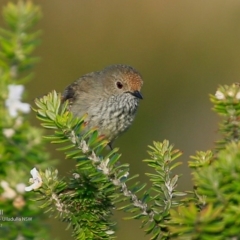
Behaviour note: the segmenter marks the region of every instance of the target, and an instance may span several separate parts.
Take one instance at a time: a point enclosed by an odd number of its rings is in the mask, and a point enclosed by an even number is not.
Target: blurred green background
[[[42,58],[35,68],[35,78],[27,86],[29,102],[33,103],[33,99],[54,89],[61,92],[70,83],[85,73],[101,69],[109,64],[120,63],[132,65],[142,74],[144,82],[142,91],[144,98],[140,105],[136,120],[130,130],[115,142],[115,146],[119,147],[122,154],[121,162],[129,162],[131,166],[131,174],[140,173],[141,181],[145,181],[146,165],[140,161],[147,157],[147,145],[152,144],[153,140],[160,141],[167,139],[185,153],[182,158],[183,164],[176,173],[183,175],[180,181],[179,189],[191,189],[191,176],[187,164],[190,155],[194,155],[196,150],[206,150],[212,148],[217,137],[218,118],[211,110],[212,105],[209,101],[209,93],[214,94],[218,85],[240,81],[240,0],[205,0],[199,1],[185,0],[171,1],[149,0],[145,1],[133,0],[107,0],[103,1],[83,0],[53,0],[49,1],[35,0],[42,7],[43,17],[37,27],[43,30],[42,43],[35,53]],[[139,228],[139,221],[124,221],[120,220],[127,214],[117,212],[115,217],[118,222],[118,239],[148,239]],[[52,229],[52,235],[61,239],[70,239],[70,231],[65,231],[65,225],[56,220],[48,222]],[[53,146],[49,146],[53,157],[61,159],[60,173],[63,177],[71,168],[69,160],[64,159],[62,154],[55,151]],[[35,125],[39,125],[33,114],[32,118]],[[8,1],[1,0],[2,5]]]

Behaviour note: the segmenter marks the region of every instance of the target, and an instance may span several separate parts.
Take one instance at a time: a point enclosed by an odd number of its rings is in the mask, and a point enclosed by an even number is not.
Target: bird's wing
[[[62,102],[66,102],[64,101],[69,100],[69,102],[72,102],[74,100],[75,94],[77,87],[77,82],[74,82],[65,89],[62,95]]]
[[[69,108],[74,114],[79,115],[86,113],[90,108],[91,104],[95,104],[93,103],[96,102],[96,97],[97,85],[101,82],[99,81],[98,80],[98,72],[93,72],[83,76],[76,81],[69,85],[64,91],[62,95],[62,102],[69,101]]]
[[[87,93],[91,89],[93,80],[94,80],[94,73],[90,73],[81,77],[77,80],[68,86],[67,86],[62,95],[62,100],[63,102],[67,100],[70,102],[74,101],[78,96],[84,93]]]

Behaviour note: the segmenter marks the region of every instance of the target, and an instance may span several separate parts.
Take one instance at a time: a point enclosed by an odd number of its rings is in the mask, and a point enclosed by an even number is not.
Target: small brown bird
[[[99,134],[104,136],[109,142],[110,148],[112,143],[119,135],[127,130],[133,122],[139,102],[139,99],[143,98],[140,92],[143,82],[141,77],[137,70],[136,70],[130,66],[118,64],[120,65],[111,65],[100,71],[88,73],[77,80],[67,87],[63,93],[63,101],[69,100],[69,110],[72,111],[75,116],[80,117],[87,113],[86,126],[87,130],[97,126]]]

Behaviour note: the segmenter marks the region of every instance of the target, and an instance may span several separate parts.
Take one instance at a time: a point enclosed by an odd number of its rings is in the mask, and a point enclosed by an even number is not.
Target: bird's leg
[[[112,143],[110,142],[109,141],[108,145],[111,151],[113,150]]]

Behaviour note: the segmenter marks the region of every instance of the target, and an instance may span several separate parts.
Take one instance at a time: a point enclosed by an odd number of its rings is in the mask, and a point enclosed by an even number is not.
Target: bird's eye
[[[122,83],[118,81],[116,84],[118,88],[118,89],[122,89],[123,85]]]

